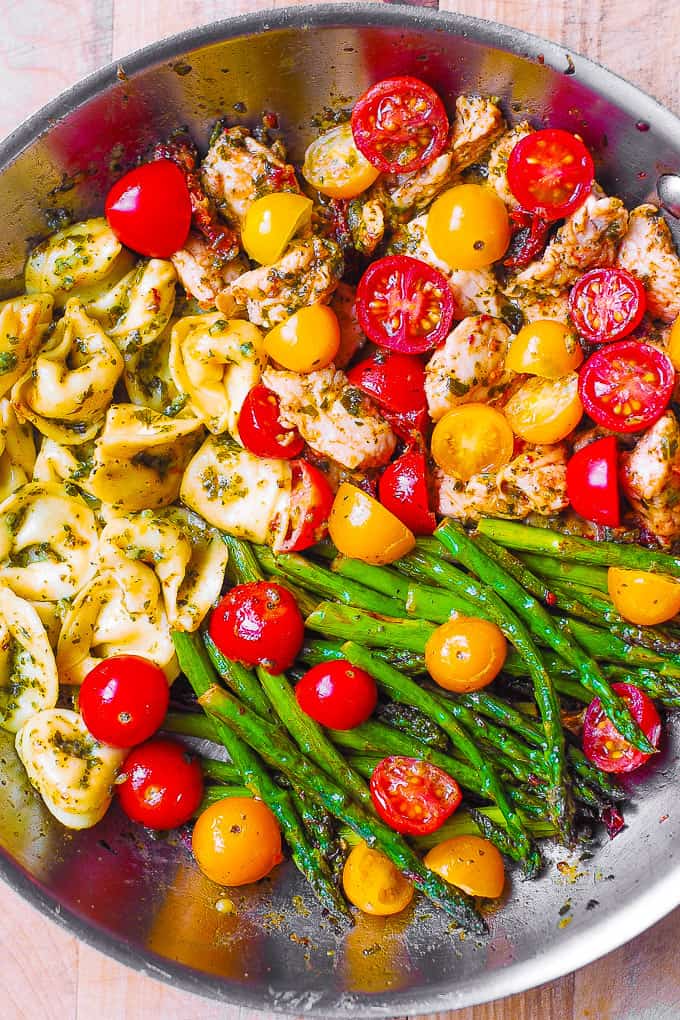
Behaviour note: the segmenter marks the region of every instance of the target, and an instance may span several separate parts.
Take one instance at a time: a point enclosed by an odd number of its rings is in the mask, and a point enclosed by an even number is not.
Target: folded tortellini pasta
[[[173,264],[169,260],[151,259],[140,263],[120,280],[111,289],[88,304],[87,312],[100,323],[108,336],[114,340],[121,351],[128,356],[159,337],[169,322],[175,303],[175,289],[177,278]]]
[[[35,466],[36,456],[35,444],[31,427],[18,421],[13,407],[8,399],[4,398],[0,400],[0,500],[4,499],[23,485],[31,480]]]
[[[64,315],[57,325],[49,342],[36,358],[31,368],[12,388],[12,401],[20,417],[31,422],[42,434],[64,445],[79,445],[92,439],[102,424],[104,412],[112,400],[114,388],[123,371],[123,359],[116,346],[97,322],[89,317],[81,303],[74,298],[67,303]]]
[[[240,411],[248,391],[259,382],[265,364],[264,339],[260,330],[248,321],[235,319],[227,320],[218,312],[182,318],[175,323],[172,330],[169,363],[171,375],[178,391],[188,395],[190,409],[201,418],[210,432],[217,434],[228,432],[240,443],[237,425]]]
[[[25,371],[38,351],[52,319],[53,299],[50,293],[37,293],[33,295],[23,295],[0,303],[0,397],[8,392]]]
[[[182,501],[212,525],[232,535],[277,548],[286,536],[290,515],[290,499],[292,487],[292,467],[286,460],[260,458],[241,448],[226,436],[211,437],[206,440],[190,462],[184,474],[180,494]]]
[[[145,345],[135,354],[127,358],[124,376],[124,381],[129,399],[134,404],[149,407],[158,412],[173,416],[181,412],[188,402],[188,395],[179,393],[172,378],[169,367],[170,338],[171,330],[169,325],[159,338]]]
[[[36,712],[54,707],[58,697],[58,677],[54,655],[44,626],[38,614],[28,601],[18,596],[6,585],[0,583],[0,725],[11,732],[17,732]]]
[[[116,775],[127,752],[98,742],[87,729],[81,716],[74,711],[53,707],[33,715],[16,734],[16,748],[31,783],[37,789],[49,811],[65,826],[72,829],[84,829],[94,826],[105,814],[110,804]]]
[[[115,285],[132,267],[135,261],[133,254],[123,247],[110,228],[104,216],[75,223],[58,231],[39,244],[31,251],[25,267],[25,285],[27,293],[47,292],[53,295],[55,305],[61,308],[71,296],[86,302],[92,300]]]

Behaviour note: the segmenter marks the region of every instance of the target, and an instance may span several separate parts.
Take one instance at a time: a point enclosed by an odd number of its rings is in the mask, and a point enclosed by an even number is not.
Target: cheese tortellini
[[[0,402],[0,500],[4,499],[30,480],[34,470],[36,459],[36,452],[32,429],[27,425],[18,421],[14,410],[9,400],[2,398]]]
[[[175,303],[176,272],[171,262],[158,259],[152,259],[141,263],[127,274],[110,290],[88,304],[87,311],[94,318],[98,320],[110,338],[114,340],[123,353],[130,354],[159,337],[169,322]]]
[[[0,725],[11,732],[17,732],[36,712],[54,707],[57,701],[59,688],[56,663],[45,629],[37,612],[26,600],[19,597],[6,585],[0,584]]]
[[[43,339],[52,319],[53,299],[51,295],[46,293],[38,293],[31,296],[22,296],[0,303],[0,397],[8,392],[25,371],[40,348]]]
[[[172,378],[169,367],[170,337],[170,326],[158,339],[146,344],[134,355],[127,359],[124,380],[128,396],[132,403],[150,408],[166,415],[179,413],[187,404],[188,396],[179,392]]]

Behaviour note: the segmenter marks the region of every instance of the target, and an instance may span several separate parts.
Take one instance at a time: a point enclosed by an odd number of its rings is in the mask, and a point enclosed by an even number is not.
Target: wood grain
[[[0,0],[3,30],[0,37],[0,136],[47,100],[101,64],[166,35],[232,14],[287,5],[281,0],[111,0]],[[148,1020],[149,1016],[170,1020],[264,1020],[264,1015],[243,1009],[226,1007],[183,993],[124,968],[82,944],[37,913],[6,887],[0,887],[0,1020]],[[680,112],[680,5],[674,0],[439,0],[439,8],[491,19],[546,36],[602,62]],[[574,974],[544,987],[493,1004],[436,1015],[436,1020],[642,1020],[676,1020],[680,1015],[680,987],[675,956],[680,930],[679,910],[632,943]],[[437,6],[437,0],[417,0],[422,6]]]

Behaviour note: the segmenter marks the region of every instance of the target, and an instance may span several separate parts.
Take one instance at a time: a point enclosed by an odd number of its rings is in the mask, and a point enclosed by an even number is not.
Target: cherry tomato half
[[[404,76],[384,80],[370,87],[356,102],[352,112],[351,123],[355,144],[370,163],[384,173],[404,173],[419,170],[441,153],[446,146],[449,128],[446,111],[440,98],[432,88],[417,78]]]
[[[502,669],[507,655],[507,641],[496,624],[479,618],[458,615],[439,626],[428,638],[425,649],[425,659],[427,670],[438,685],[445,689],[460,693],[467,693],[481,689],[491,683]]]
[[[265,877],[283,859],[280,828],[270,809],[261,801],[246,797],[228,797],[214,803],[199,815],[192,834],[192,851],[201,871],[210,879],[220,885],[239,886],[255,882]]]
[[[399,913],[407,907],[413,897],[414,887],[387,857],[379,851],[370,848],[362,841],[352,849],[344,865],[342,880],[345,893],[350,902],[365,914],[380,916],[387,916]]]
[[[428,351],[448,335],[454,315],[455,305],[453,294],[443,274],[423,261],[409,256],[396,255],[379,259],[370,264],[359,282],[356,295],[357,317],[362,330],[378,346],[409,354],[416,354]]]
[[[397,424],[396,430],[401,436],[405,427],[408,435],[413,431],[423,432],[428,416],[428,410],[425,392],[425,371],[421,360],[415,356],[379,348],[367,358],[356,365],[349,371],[348,378],[350,383],[372,398],[388,421]]]
[[[277,552],[290,552],[301,551],[313,545],[326,536],[329,517],[334,499],[334,493],[325,475],[318,469],[303,459],[294,462],[292,466],[293,472],[289,525],[285,539],[277,547]]]
[[[505,205],[492,189],[478,184],[459,184],[448,189],[434,201],[427,216],[426,227],[427,238],[436,256],[453,269],[472,270],[487,267],[501,258],[507,250],[511,235],[509,218]]]
[[[425,761],[411,757],[391,756],[382,760],[373,771],[370,782],[370,789],[374,805],[379,815],[387,824],[398,832],[411,835],[425,835],[436,831],[459,806],[463,797],[457,781],[439,767]]]
[[[202,799],[204,786],[202,772],[199,761],[179,742],[164,738],[149,741],[132,750],[124,762],[117,787],[119,799],[124,812],[133,820],[153,829],[170,829],[179,827],[189,820],[198,808]]]
[[[337,660],[313,666],[300,680],[295,687],[296,700],[305,713],[322,725],[338,730],[350,730],[364,722],[372,715],[377,703],[377,686],[370,674],[346,660]]]
[[[595,698],[589,705],[585,715],[583,729],[583,750],[586,757],[602,771],[612,773],[631,772],[645,763],[652,756],[640,751],[623,738],[604,712],[599,698]],[[661,719],[651,699],[636,686],[626,683],[613,683],[612,690],[624,700],[632,716],[648,739],[655,747],[659,746],[661,731]]]
[[[424,859],[425,866],[440,875],[445,881],[471,895],[494,899],[502,894],[505,882],[505,873],[503,857],[496,847],[486,839],[475,835],[460,835],[446,840],[430,850]]]
[[[340,345],[340,328],[338,319],[333,309],[326,305],[318,303],[303,307],[268,332],[265,338],[265,350],[269,357],[286,369],[301,374],[310,373],[326,367],[334,360]]]
[[[641,321],[646,308],[646,294],[643,284],[628,271],[618,268],[595,268],[584,274],[572,288],[569,297],[569,307],[572,320],[582,336],[593,343],[604,343],[621,339],[631,333]]]
[[[524,209],[539,213],[545,220],[555,220],[566,216],[581,206],[591,191],[594,178],[594,168],[591,155],[581,140],[571,133],[560,129],[546,129],[534,132],[524,137],[515,145],[508,160],[507,175],[509,188]]]
[[[580,516],[595,523],[615,528],[620,527],[620,502],[618,476],[618,455],[617,442],[614,437],[605,437],[583,447],[572,456],[567,465],[567,494],[572,507]]]
[[[343,482],[336,493],[329,520],[329,534],[338,551],[345,556],[376,565],[391,563],[410,552],[415,544],[415,536],[399,519],[371,496],[352,484]]]
[[[436,518],[431,509],[427,480],[427,466],[425,457],[422,451],[414,449],[407,451],[389,465],[382,474],[379,483],[379,497],[382,504],[416,535],[431,535],[436,527]]]
[[[585,412],[598,424],[615,432],[624,433],[637,432],[654,423],[663,413],[671,398],[675,380],[675,371],[668,356],[651,345],[633,340],[614,342],[599,349],[591,355],[581,370],[579,380],[579,393]]]
[[[510,425],[502,413],[489,405],[473,402],[468,404],[460,405],[447,412],[437,423],[432,435],[431,446],[432,457],[442,471],[464,481],[481,472],[497,471],[509,462],[513,453],[514,440]]]
[[[188,236],[192,216],[191,199],[184,175],[178,166],[170,160],[158,160],[133,169],[113,184],[106,198],[105,211],[106,218],[114,234],[124,245],[147,257],[166,259],[183,246]]]
[[[680,611],[680,583],[674,579],[657,573],[627,569],[611,566],[608,571],[608,592],[618,613],[630,621],[642,626],[653,626],[673,619]]]
[[[138,655],[117,655],[102,661],[87,674],[79,690],[79,708],[88,729],[97,740],[115,747],[127,748],[148,740],[161,725],[167,711],[169,700],[168,681],[162,669],[154,663]]]
[[[302,174],[309,184],[323,194],[335,199],[348,199],[358,196],[374,183],[379,174],[379,170],[369,162],[357,148],[353,136],[350,122],[345,122],[332,128],[313,141],[306,150]]]
[[[238,424],[239,435],[246,449],[258,456],[265,458],[291,459],[299,456],[304,447],[304,442],[296,429],[287,429],[281,425],[279,415],[279,400],[277,395],[262,384],[258,384],[249,391],[239,413]]]
[[[294,597],[287,589],[269,580],[237,585],[224,596],[210,616],[209,635],[221,652],[229,658],[250,666],[262,665],[271,674],[282,673],[292,665],[302,645],[304,637],[304,622]]]

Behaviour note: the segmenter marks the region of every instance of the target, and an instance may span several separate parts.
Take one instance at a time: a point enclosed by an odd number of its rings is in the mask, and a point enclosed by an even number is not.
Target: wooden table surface
[[[3,30],[0,39],[0,137],[9,131],[26,115],[94,68],[163,36],[231,14],[255,9],[286,6],[279,0],[75,0],[0,0]],[[150,1015],[170,1020],[264,1020],[263,1014],[201,1000],[134,973],[83,945],[34,911],[9,890],[0,886],[0,1020],[146,1020]],[[675,0],[439,0],[419,0],[424,5],[493,19],[546,36],[611,67],[680,113],[680,4]],[[674,1020],[680,1016],[680,980],[676,960],[676,941],[680,936],[680,909],[629,945],[574,974],[536,990],[489,1005],[438,1015],[438,1020]]]

